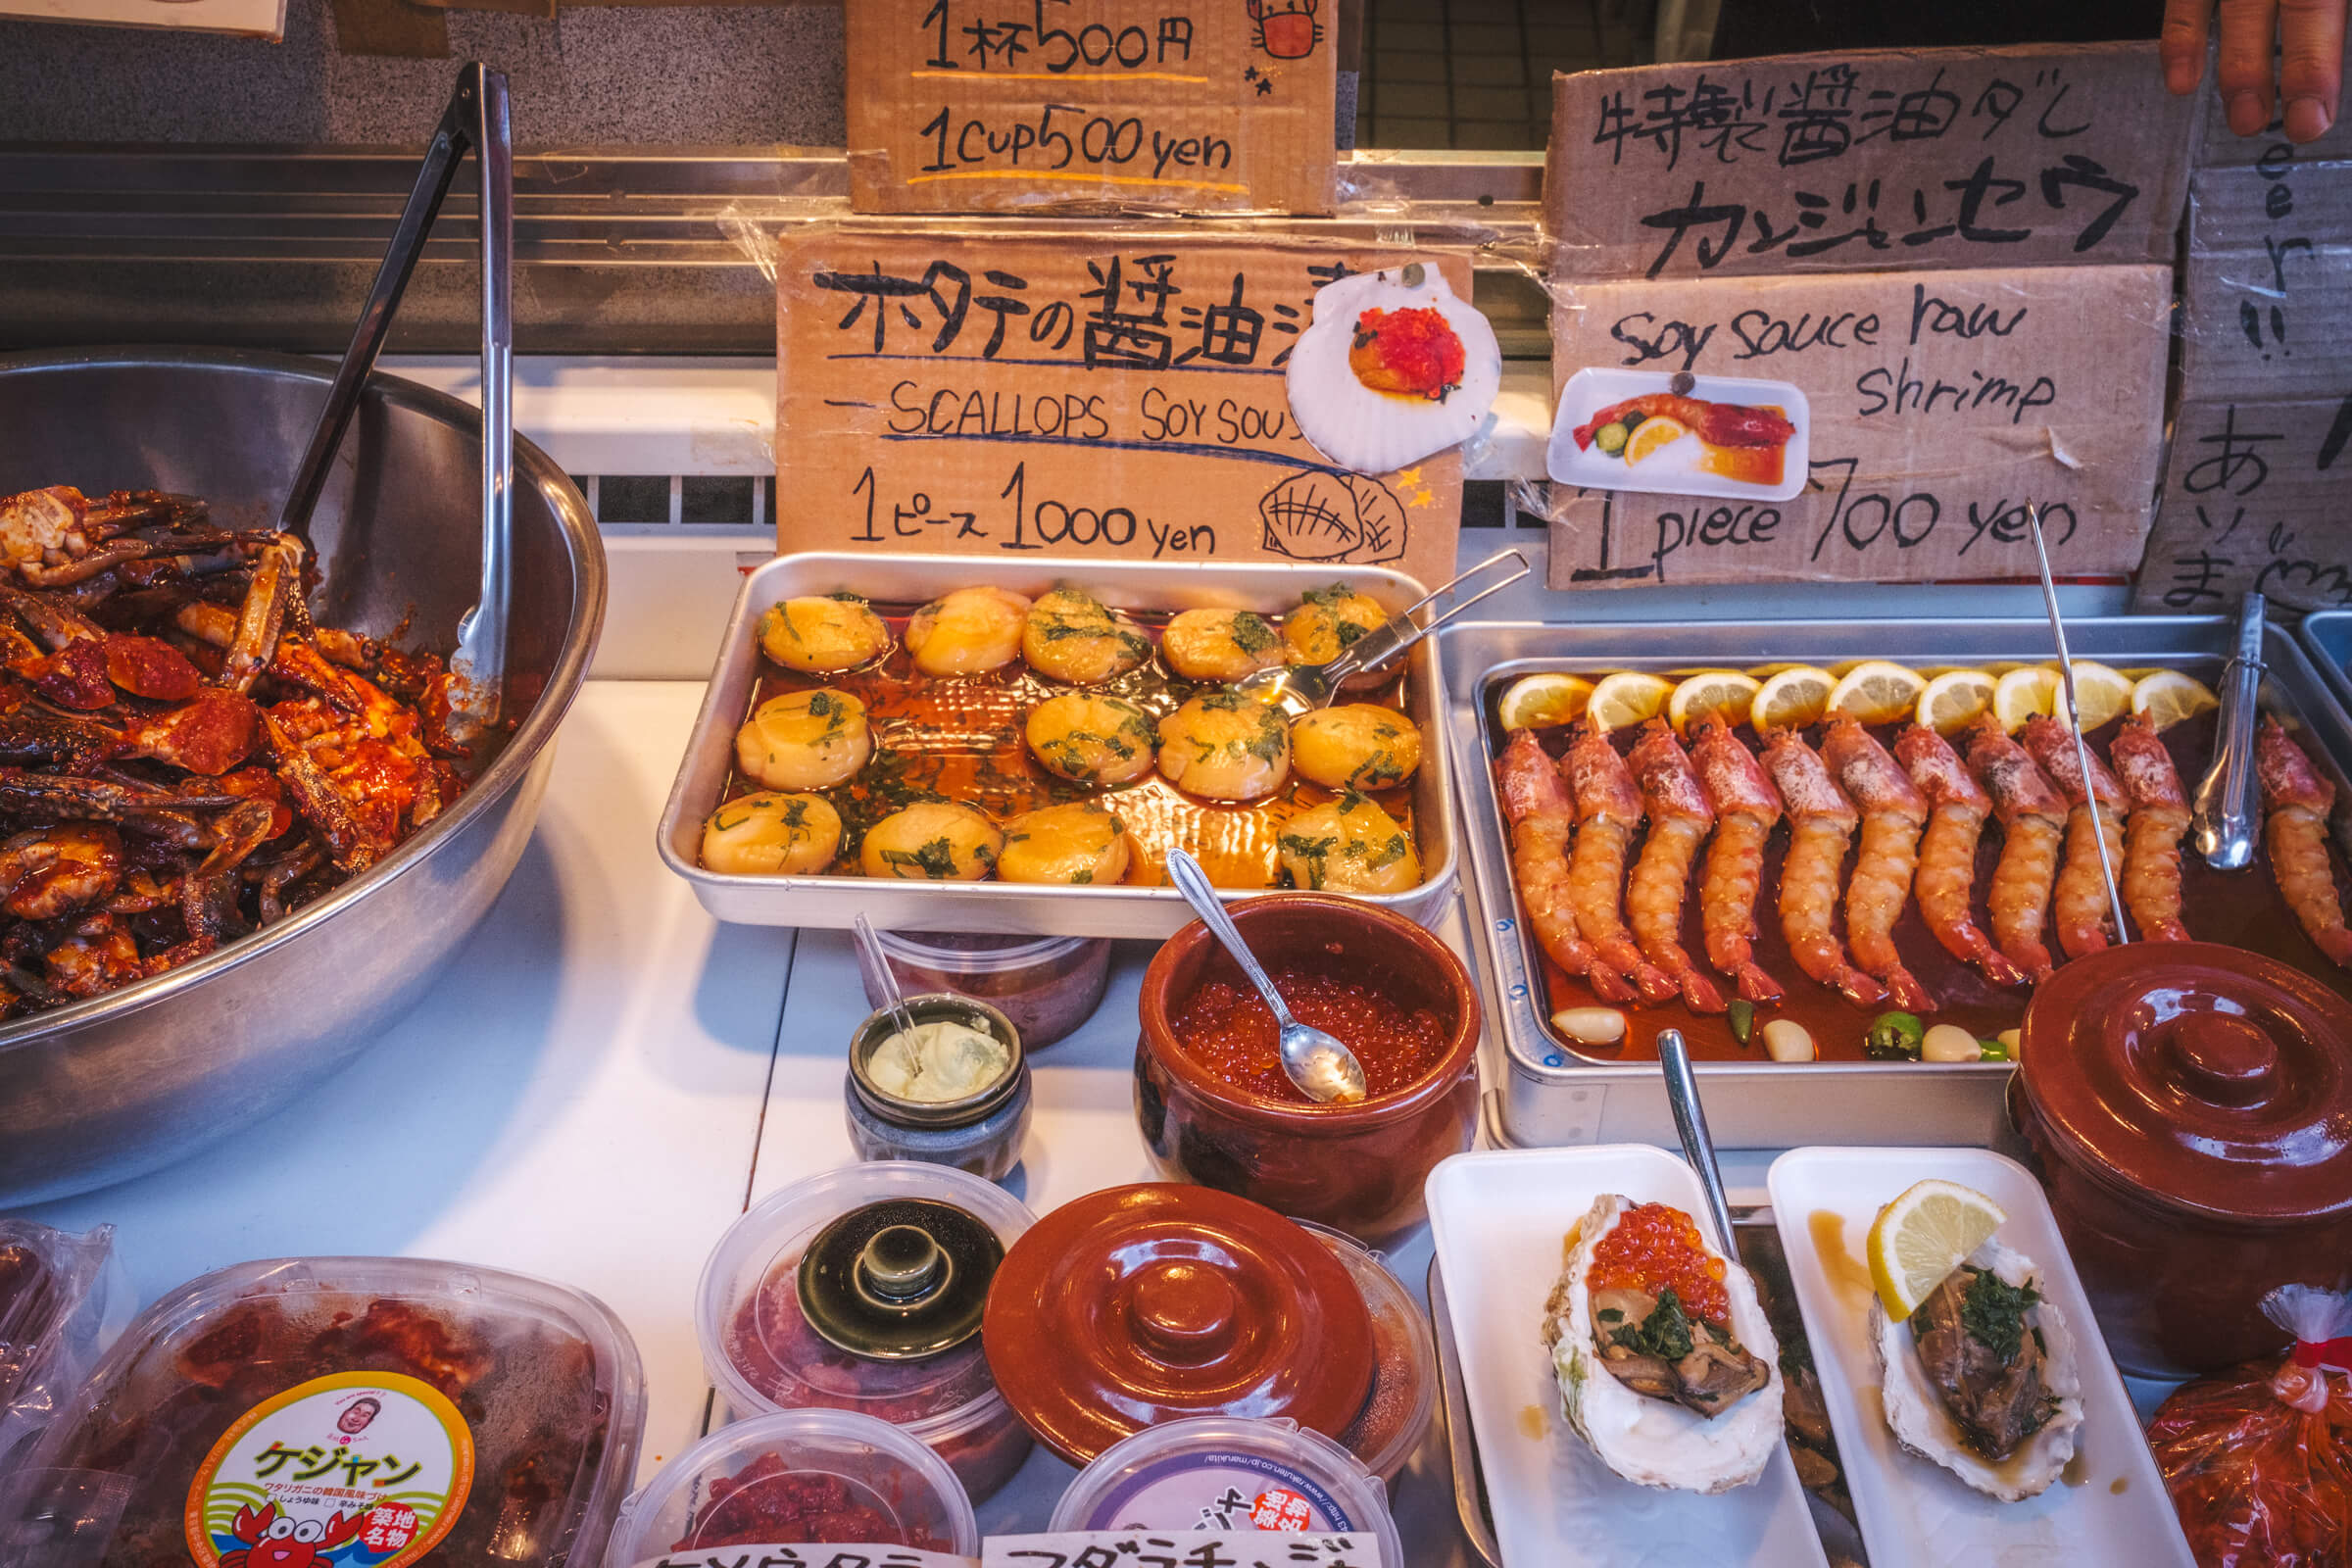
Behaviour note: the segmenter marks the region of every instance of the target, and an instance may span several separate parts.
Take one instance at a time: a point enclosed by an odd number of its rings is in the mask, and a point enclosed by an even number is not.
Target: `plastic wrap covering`
[[[2149,1430],[2149,1439],[2200,1568],[2341,1568],[2352,1563],[2352,1298],[2304,1286],[2286,1286],[2267,1297],[2264,1311],[2298,1340],[2294,1350],[2278,1363],[2249,1363],[2229,1376],[2187,1384],[2164,1402]]]
[[[24,1220],[0,1219],[0,1470],[6,1469],[11,1454],[49,1422],[129,1318],[130,1293],[112,1248],[113,1226],[102,1225],[79,1237]]]

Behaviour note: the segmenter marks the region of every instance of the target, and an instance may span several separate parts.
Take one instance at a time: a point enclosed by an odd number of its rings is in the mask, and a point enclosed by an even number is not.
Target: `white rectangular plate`
[[[1781,1155],[1767,1177],[1772,1205],[1863,1535],[1873,1561],[1916,1568],[2195,1568],[2124,1385],[2113,1365],[2039,1185],[2026,1168],[1988,1150],[1804,1148]],[[1878,1210],[1914,1183],[1931,1177],[1958,1182],[1991,1197],[2008,1215],[1997,1238],[2038,1265],[2047,1298],[2060,1309],[2078,1345],[2084,1415],[2071,1477],[2034,1498],[2004,1504],[1973,1490],[1944,1468],[1901,1449],[1885,1422],[1878,1396],[1882,1375],[1869,1337],[1871,1296],[1862,1250]],[[1844,1257],[1823,1255],[1834,1227],[1842,1241]]]
[[[1785,1446],[1754,1484],[1713,1496],[1636,1486],[1607,1469],[1566,1423],[1549,1355],[1541,1340],[1544,1304],[1559,1272],[1561,1245],[1567,1232],[1604,1192],[1676,1205],[1711,1231],[1700,1183],[1682,1160],[1651,1146],[1598,1146],[1583,1148],[1473,1152],[1449,1157],[1433,1171],[1427,1186],[1432,1224],[1494,1526],[1506,1568],[1642,1568],[1703,1564],[1710,1568],[1797,1568],[1826,1561]]]
[[[1587,488],[1732,499],[1786,501],[1801,493],[1809,479],[1809,405],[1803,390],[1786,381],[1713,376],[1695,376],[1689,395],[1710,402],[1778,406],[1796,428],[1784,449],[1783,477],[1777,486],[1754,484],[1696,469],[1697,441],[1688,436],[1635,466],[1593,448],[1579,450],[1571,432],[1602,408],[1644,394],[1669,392],[1672,376],[1664,371],[1587,368],[1573,373],[1562,388],[1546,452],[1546,472],[1556,481]]]

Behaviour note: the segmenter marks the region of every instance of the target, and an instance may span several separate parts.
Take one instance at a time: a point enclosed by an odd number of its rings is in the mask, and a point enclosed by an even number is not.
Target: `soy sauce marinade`
[[[918,672],[902,639],[914,606],[873,605],[894,633],[888,657],[858,670],[822,676],[785,669],[762,655],[749,712],[775,696],[826,687],[847,692],[865,705],[874,744],[872,759],[850,783],[823,792],[843,817],[843,843],[828,875],[862,876],[858,855],[864,833],[879,819],[918,800],[947,799],[979,808],[1001,824],[1023,811],[1077,801],[1096,799],[1121,818],[1134,843],[1137,858],[1125,880],[1128,885],[1161,885],[1167,849],[1181,846],[1195,855],[1219,888],[1280,886],[1278,838],[1284,821],[1338,797],[1294,773],[1275,794],[1247,804],[1214,803],[1188,796],[1154,772],[1135,784],[1103,790],[1060,779],[1038,764],[1023,741],[1023,721],[1039,702],[1074,688],[1044,680],[1017,659],[1000,670],[980,675],[937,677]],[[1193,696],[1221,689],[1215,682],[1190,682],[1170,672],[1156,647],[1165,612],[1119,612],[1154,641],[1153,657],[1128,674],[1086,691],[1130,701],[1162,719]],[[1410,784],[1370,794],[1420,848]],[[1409,676],[1402,668],[1385,685],[1344,699],[1403,710]],[[722,803],[761,787],[730,769]]]

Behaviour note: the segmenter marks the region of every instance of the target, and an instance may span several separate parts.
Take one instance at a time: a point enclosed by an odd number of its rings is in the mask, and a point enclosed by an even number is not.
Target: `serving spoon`
[[[1366,1079],[1360,1062],[1347,1046],[1328,1033],[1298,1022],[1230,917],[1200,862],[1187,851],[1174,847],[1167,855],[1167,874],[1200,919],[1244,972],[1272,1012],[1279,1029],[1279,1050],[1283,1067],[1293,1083],[1312,1100],[1322,1102],[1355,1102],[1367,1098]]]
[[[1251,673],[1237,684],[1238,690],[1294,717],[1328,706],[1348,678],[1377,672],[1439,627],[1486,598],[1528,575],[1532,569],[1522,552],[1508,548],[1476,564],[1362,636],[1334,659],[1319,664],[1278,666]],[[1517,562],[1519,568],[1432,618],[1426,626],[1416,625],[1410,617],[1438,598],[1507,560]]]

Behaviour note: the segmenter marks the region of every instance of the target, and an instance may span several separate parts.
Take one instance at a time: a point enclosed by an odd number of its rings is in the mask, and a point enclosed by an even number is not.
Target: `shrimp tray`
[[[722,643],[722,651],[658,833],[661,854],[717,918],[740,923],[846,928],[860,907],[882,928],[1150,938],[1171,935],[1193,917],[1177,891],[1159,884],[1166,848],[1181,844],[1198,854],[1221,887],[1266,879],[1279,822],[1333,796],[1297,778],[1266,800],[1229,807],[1198,801],[1153,774],[1130,786],[1091,793],[1038,769],[1018,739],[1019,718],[1048,689],[1017,665],[999,676],[935,679],[915,674],[903,647],[873,667],[834,678],[794,675],[761,658],[755,630],[762,611],[791,597],[851,591],[867,599],[897,636],[913,608],[959,587],[991,584],[1032,597],[1062,583],[1084,588],[1150,634],[1187,608],[1233,608],[1276,615],[1298,605],[1302,592],[1344,580],[1395,613],[1424,596],[1414,580],[1389,569],[1348,566],[1147,564],[1028,557],[997,564],[968,558],[808,553],[776,559],[747,576]],[[847,828],[841,865],[825,874],[765,876],[717,873],[702,865],[698,849],[705,815],[748,787],[735,770],[734,731],[761,700],[827,683],[865,703],[889,767],[871,766],[837,798]],[[901,785],[977,806],[998,819],[1066,799],[1099,798],[1127,823],[1139,856],[1125,882],[1110,887],[876,879],[857,874],[854,837],[890,806]],[[1358,699],[1396,708],[1422,730],[1422,764],[1404,785],[1375,797],[1411,836],[1423,867],[1419,886],[1364,900],[1426,924],[1445,906],[1454,878],[1454,803],[1437,723],[1444,705],[1434,639],[1411,648],[1395,679]],[[1101,690],[1159,712],[1192,690],[1153,662]],[[1236,886],[1228,901],[1253,896]]]
[[[1690,1049],[1718,1142],[1768,1147],[1798,1142],[1988,1143],[2002,1131],[2009,1061],[1870,1060],[1864,1042],[1873,1020],[1901,1001],[1857,1002],[1806,976],[1791,951],[1777,905],[1792,831],[1787,816],[1773,827],[1763,850],[1753,960],[1787,995],[1755,1005],[1749,1043],[1740,1043],[1725,1012],[1695,1010],[1685,996],[1624,1004],[1626,1035],[1616,1046],[1582,1045],[1552,1024],[1558,1010],[1603,1004],[1587,976],[1568,974],[1544,953],[1513,867],[1511,828],[1494,781],[1507,740],[1496,713],[1501,693],[1520,676],[1551,670],[1592,678],[1621,669],[1677,677],[1703,669],[1885,658],[1924,669],[2038,662],[2051,655],[2043,620],[1917,620],[1871,622],[1722,622],[1678,626],[1475,623],[1441,632],[1442,662],[1454,697],[1446,728],[1463,793],[1480,947],[1510,1071],[1494,1090],[1500,1132],[1513,1144],[1674,1139],[1654,1046],[1660,1029],[1678,1028]],[[2298,924],[2262,851],[2245,872],[2215,872],[2183,842],[2180,915],[2191,935],[2269,954],[2352,996],[2352,972],[2332,963]],[[2352,889],[2344,854],[2352,725],[2311,662],[2281,630],[2268,634],[2262,707],[2287,723],[2337,800],[2328,853],[2339,889]],[[1922,918],[1916,882],[1890,931],[1899,960],[1935,1004],[1918,1015],[1989,1039],[2021,1022],[2032,985],[1997,985],[1945,951]],[[2220,618],[2115,616],[2069,620],[2075,657],[2122,668],[2161,666],[2218,686],[2233,629]],[[2161,735],[2185,790],[2193,791],[2213,756],[2214,716],[2184,718]],[[1708,966],[1696,871],[1682,908],[1681,945],[1726,999],[1739,995],[1732,981]],[[1774,1017],[1794,1020],[1812,1035],[1817,1060],[1779,1063],[1765,1054],[1761,1025]],[[1984,828],[1971,884],[1980,924],[2006,835],[1996,820]],[[1838,932],[1850,939],[1845,899],[1862,852],[1849,849],[1837,875]],[[1570,729],[1536,731],[1547,760],[1568,751]],[[2087,737],[2102,760],[2122,724],[2114,721]],[[1607,737],[1622,758],[1641,732],[1632,725]],[[1890,752],[1901,724],[1870,732]],[[2044,938],[2063,962],[2055,913]],[[1625,857],[1633,865],[1647,829],[1635,832]],[[1733,737],[1753,752],[1757,739],[1743,724]]]

